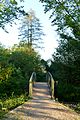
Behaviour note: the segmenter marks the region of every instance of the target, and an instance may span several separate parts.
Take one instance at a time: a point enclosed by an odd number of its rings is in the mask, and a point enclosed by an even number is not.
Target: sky
[[[50,59],[51,57],[52,59],[52,55],[55,50],[55,49],[58,45],[57,41],[58,37],[58,36],[55,30],[55,27],[51,26],[51,20],[49,20],[50,13],[46,13],[45,15],[44,10],[43,4],[38,1],[40,0],[24,0],[24,2],[20,3],[19,0],[15,0],[18,1],[19,5],[20,5],[24,6],[24,10],[27,12],[31,9],[35,11],[35,14],[37,18],[39,18],[41,25],[42,23],[43,29],[44,34],[46,34],[43,38],[44,46],[43,44],[44,48],[45,49],[40,49],[39,52],[41,56],[41,58],[45,59],[46,60]],[[8,47],[14,46],[13,45],[18,43],[19,42],[18,38],[18,34],[19,34],[17,29],[17,25],[13,25],[13,27],[10,27],[8,24],[6,28],[8,28],[6,29],[10,31],[9,34],[4,32],[4,30],[0,29],[0,42],[4,45]]]

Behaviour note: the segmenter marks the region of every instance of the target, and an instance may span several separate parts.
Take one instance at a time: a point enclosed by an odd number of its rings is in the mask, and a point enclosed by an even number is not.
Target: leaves
[[[28,82],[31,75],[33,71],[41,71],[42,69],[41,70],[40,56],[35,52],[33,48],[29,47],[28,47],[27,43],[21,43],[20,41],[20,44],[15,46],[10,50],[9,49],[5,49],[1,44],[0,49],[0,99],[4,98],[5,97],[10,97],[14,92],[14,95],[19,95],[23,94],[27,91],[28,93]]]
[[[23,40],[27,42],[28,44],[29,45],[34,46],[36,44],[37,46],[38,42],[42,41],[41,40],[41,37],[44,35],[42,29],[42,27],[38,18],[37,19],[33,10],[31,10],[27,13],[29,14],[24,17],[26,18],[23,18],[22,25],[19,29],[20,29],[20,35],[19,35],[21,40]]]
[[[52,24],[53,26],[57,26],[57,28],[56,30],[59,36],[59,44],[57,48],[56,47],[56,52],[53,53],[53,58],[52,63],[50,67],[50,71],[53,75],[55,80],[58,80],[59,82],[59,84],[57,90],[58,93],[56,93],[60,100],[75,101],[79,101],[80,95],[79,91],[77,91],[77,93],[76,95],[75,89],[76,91],[75,86],[78,86],[77,89],[78,90],[80,88],[80,10],[80,1],[78,0],[40,0],[43,4],[44,2],[45,10],[44,8],[45,13],[49,12],[49,10],[51,14],[50,17],[51,21],[52,19]]]
[[[66,32],[68,29],[69,28],[70,28],[72,33],[75,37],[76,38],[79,40],[80,39],[79,35],[80,36],[80,32],[79,33],[78,30],[79,32],[80,30],[80,25],[79,23],[80,19],[79,21],[80,16],[79,18],[80,14],[79,5],[80,5],[79,1],[73,0],[74,1],[68,0],[70,1],[66,0],[62,1],[64,0],[59,1],[61,0],[54,0],[48,1],[50,0],[46,1],[44,0],[42,1],[42,0],[40,1],[46,3],[45,4],[45,12],[50,11],[50,9],[52,13],[50,17],[51,17],[52,20],[53,18],[52,23],[53,25],[57,25],[58,29],[57,29],[59,34],[60,33],[63,31],[66,33]],[[77,27],[77,31],[76,33],[75,27],[76,29]],[[78,36],[77,34],[76,36],[77,32],[78,32]]]
[[[17,4],[18,3],[14,0],[10,0],[10,3],[8,0],[7,2],[3,1],[4,2],[0,3],[0,27],[3,27],[1,28],[5,30],[5,25],[9,23],[11,26],[12,22],[14,22],[14,20],[19,18],[21,16],[26,14],[26,12],[21,8],[23,7],[18,7]]]
[[[14,5],[14,4],[17,5],[17,2],[14,0],[10,0],[10,3]]]

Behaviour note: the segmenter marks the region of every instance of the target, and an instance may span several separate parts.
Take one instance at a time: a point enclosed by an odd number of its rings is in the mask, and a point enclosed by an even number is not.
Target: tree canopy
[[[33,46],[31,45],[35,46],[33,45],[40,47],[40,43],[42,42],[42,37],[44,34],[42,30],[42,27],[40,21],[35,15],[35,11],[31,9],[28,13],[29,14],[22,19],[22,24],[20,28],[19,27],[20,33],[19,37],[22,41],[26,41],[28,44],[29,45],[30,45]]]
[[[2,0],[0,3],[0,27],[5,30],[5,26],[8,22],[11,26],[12,22],[16,19],[20,19],[19,18],[20,15],[24,15],[28,13],[25,13],[25,12],[22,7],[18,7],[17,4],[16,0]],[[6,30],[6,32],[7,32],[7,31]]]
[[[72,38],[73,37],[74,37],[79,40],[80,38],[80,16],[79,18],[80,14],[80,10],[79,8],[80,4],[79,0],[46,0],[48,1],[44,0],[39,0],[43,3],[46,3],[44,4],[45,8],[45,12],[47,12],[51,11],[51,13],[52,13],[50,17],[52,21],[52,25],[56,25],[57,27],[58,34],[64,33],[64,34],[69,36],[70,34]]]
[[[49,70],[53,75],[55,80],[58,80],[58,96],[60,100],[73,101],[79,101],[80,97],[80,92],[79,94],[80,86],[80,1],[78,0],[39,0],[44,4],[45,10],[44,8],[45,13],[49,12],[51,13],[50,18],[52,22],[51,21],[52,26],[56,26],[57,29],[56,30],[59,36],[58,42],[59,44],[57,48],[56,47],[56,52],[53,53],[53,60],[51,60],[52,63]],[[77,93],[75,92],[77,89]]]

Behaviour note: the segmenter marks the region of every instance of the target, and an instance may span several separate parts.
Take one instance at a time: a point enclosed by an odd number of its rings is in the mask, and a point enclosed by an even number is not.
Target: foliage
[[[22,8],[24,7],[19,7],[17,6],[17,2],[14,0],[9,0],[11,1],[7,0],[2,0],[2,2],[0,2],[0,27],[3,29],[7,32],[8,32],[5,28],[5,26],[8,22],[12,27],[12,23],[15,19],[19,19],[20,15],[25,15],[26,14],[27,15],[23,9]]]
[[[12,109],[21,104],[25,102],[27,95],[28,97],[28,86],[29,82],[28,82],[31,75],[33,71],[37,72],[38,71],[40,72],[42,70],[40,61],[40,57],[36,51],[35,53],[35,51],[32,47],[28,47],[27,43],[21,42],[19,44],[14,46],[14,47],[10,49],[5,49],[1,44],[0,47],[0,112],[3,117],[4,112],[3,111],[7,112],[5,111]]]
[[[8,112],[10,110],[22,104],[29,99],[28,98],[26,95],[27,94],[23,94],[21,95],[16,97],[12,95],[11,97],[5,100],[0,100],[0,118],[3,118],[4,114]]]
[[[35,71],[41,71],[40,57],[30,46],[30,49],[26,43],[24,43],[20,42],[19,45],[14,46],[11,50],[7,49],[6,49],[2,46],[0,46],[0,117],[4,117],[2,116],[9,110],[14,108],[23,103],[27,100],[28,92],[28,81],[32,72]]]
[[[79,23],[80,19],[79,15],[80,17],[80,13],[79,4],[80,6],[79,0],[46,0],[48,1],[44,0],[39,0],[44,3],[46,4],[44,4],[45,8],[45,12],[51,11],[51,13],[52,13],[50,17],[52,20],[52,24],[57,26],[57,30],[59,34],[64,33],[65,35],[65,32],[67,36],[68,35],[70,34],[70,36],[72,32],[73,36],[79,40],[80,38],[80,25]]]
[[[37,75],[37,80],[35,81],[40,82],[47,82],[46,79],[46,74],[42,72],[44,71],[38,71],[36,75]]]
[[[58,89],[57,87],[58,92],[58,96],[60,100],[71,101],[78,101],[79,103],[80,97],[80,92],[79,94],[80,84],[80,11],[79,7],[80,3],[79,0],[44,0],[39,0],[44,4],[45,8],[45,13],[47,12],[51,12],[51,14],[50,19],[52,20],[52,24],[54,27],[55,25],[57,29],[56,30],[58,34],[60,37],[59,41],[58,39],[59,44],[57,48],[56,47],[56,51],[53,55],[53,60],[51,61],[51,65],[49,71],[52,73],[55,80],[58,80]]]
[[[80,112],[80,103],[78,103],[76,109],[75,110]]]
[[[22,71],[22,72],[26,77],[26,75],[30,76],[34,70],[36,73],[36,71],[40,71],[41,69],[40,57],[37,52],[36,53],[32,47],[30,47],[32,46],[28,47],[28,44],[24,42],[20,42],[18,46],[16,46],[13,48],[14,50],[11,55],[9,62],[15,64],[15,65],[18,69],[18,66]]]
[[[30,47],[29,49],[28,45],[20,42],[20,44],[16,46],[13,47],[11,51],[7,50],[4,50],[6,49],[1,47],[0,52],[1,56],[0,63],[0,96],[3,97],[10,96],[13,92],[15,95],[19,94],[24,93],[26,89],[26,92],[28,92],[28,81],[33,71],[41,71],[40,56]],[[17,89],[14,89],[15,88]]]
[[[22,40],[27,41],[28,45],[29,45],[33,46],[31,45],[35,46],[33,45],[39,46],[37,45],[43,42],[41,40],[43,39],[41,37],[44,35],[42,29],[42,27],[39,20],[35,15],[35,12],[32,10],[31,10],[27,13],[29,14],[22,19],[22,24],[20,28],[19,27],[20,33],[19,38]]]
[[[20,70],[16,68],[15,67],[10,65],[11,66],[6,67],[8,68],[3,68],[5,69],[1,71],[1,73],[2,77],[1,75],[2,79],[0,81],[0,98],[5,98],[6,96],[6,98],[12,95],[12,93],[15,95],[20,95],[20,94],[25,92],[26,86],[27,85],[27,81],[23,76]],[[27,93],[29,91],[27,90],[26,90]]]
[[[59,46],[56,50],[56,51],[53,55],[53,59],[52,63],[50,67],[50,72],[52,73],[55,80],[58,80],[59,84],[57,85],[59,86],[58,89],[58,96],[60,100],[71,101],[78,101],[79,103],[80,97],[80,92],[79,94],[80,87],[80,83],[79,85],[80,81],[80,46],[79,48],[80,44],[80,41],[71,40],[67,43],[63,43],[65,42],[61,41],[62,42]]]
[[[58,98],[59,101],[70,102],[74,102],[78,103],[80,100],[80,92],[79,94],[80,88],[75,86],[71,84],[68,84],[63,82],[59,82],[58,85],[57,92],[58,90],[57,94]]]

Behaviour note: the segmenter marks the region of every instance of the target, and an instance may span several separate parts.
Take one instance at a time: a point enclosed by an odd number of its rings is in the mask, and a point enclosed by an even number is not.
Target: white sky
[[[31,9],[33,9],[35,11],[37,19],[38,17],[43,27],[43,32],[47,35],[43,37],[44,46],[45,48],[41,50],[39,50],[39,54],[40,53],[42,58],[46,60],[51,58],[51,56],[53,53],[55,49],[58,45],[57,41],[56,41],[58,38],[57,33],[55,31],[55,27],[52,27],[51,25],[51,21],[49,19],[49,13],[46,13],[45,15],[44,11],[44,7],[41,5],[43,4],[38,1],[40,0],[23,0],[26,2],[20,3],[20,4],[24,6],[25,11],[27,12]],[[4,32],[1,28],[0,30],[0,42],[5,45],[8,46],[12,46],[12,45],[17,43],[19,42],[18,38],[18,34],[17,25],[13,25],[13,27],[11,27],[7,26],[8,30],[9,32],[10,30],[9,34]],[[18,1],[20,0],[15,0]]]

